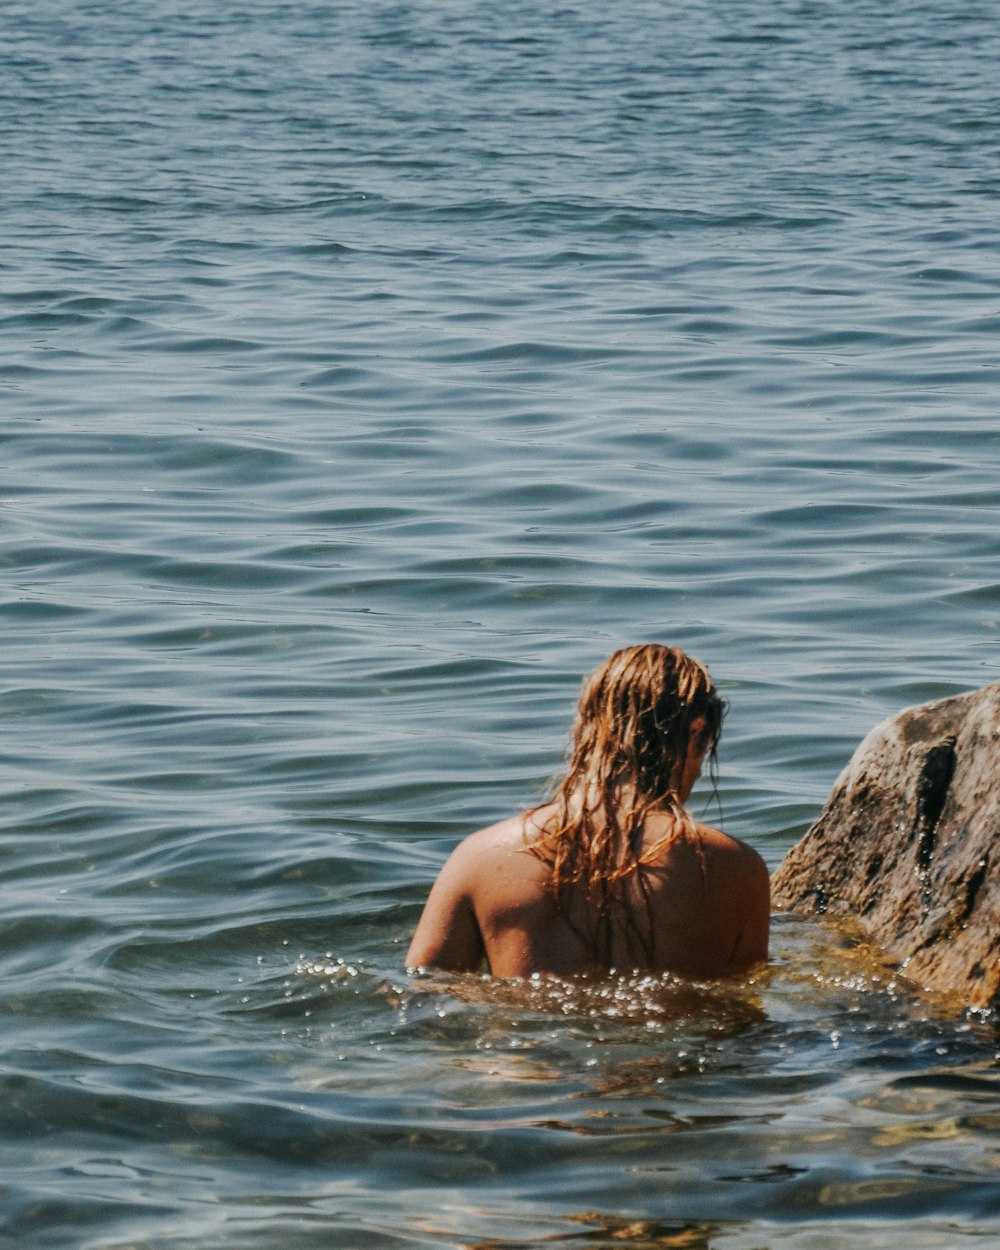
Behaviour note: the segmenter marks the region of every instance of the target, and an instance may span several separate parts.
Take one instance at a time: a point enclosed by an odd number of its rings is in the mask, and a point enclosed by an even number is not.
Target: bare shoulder
[[[706,870],[706,881],[719,912],[727,916],[736,933],[736,940],[729,954],[728,971],[737,973],[767,960],[770,917],[770,880],[765,861],[755,849],[743,841],[706,826],[699,826],[700,841]]]
[[[709,878],[716,887],[724,891],[735,890],[742,893],[748,891],[753,895],[764,894],[769,901],[769,875],[765,862],[760,854],[746,842],[708,826],[698,825],[698,844]]]
[[[545,872],[539,860],[527,853],[524,817],[514,816],[484,828],[464,838],[451,853],[434,882],[407,956],[408,967],[434,966],[457,971],[475,970],[488,955],[487,940],[491,920],[498,908],[539,891],[539,876]]]
[[[550,808],[543,808],[509,817],[481,829],[465,837],[454,850],[452,856],[464,862],[481,863],[485,859],[490,861],[526,851],[541,832]]]
[[[450,858],[465,871],[482,868],[512,854],[525,850],[526,845],[524,817],[513,816],[483,828],[467,836],[456,846]]]
[[[758,852],[746,842],[709,826],[698,824],[697,829],[698,837],[706,853],[718,861],[720,865],[738,871],[767,872],[765,862]]]
[[[517,815],[509,817],[466,836],[453,850],[441,871],[439,879],[453,890],[462,891],[474,905],[481,905],[484,899],[494,897],[500,888],[523,889],[545,872],[541,862],[528,852],[531,837],[535,829],[530,816]]]

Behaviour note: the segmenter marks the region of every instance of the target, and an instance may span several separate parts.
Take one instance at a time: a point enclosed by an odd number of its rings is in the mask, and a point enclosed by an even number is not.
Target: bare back
[[[529,817],[514,817],[480,831],[462,842],[447,861],[430,895],[407,957],[408,966],[433,966],[456,971],[477,970],[485,961],[492,975],[514,977],[540,973],[566,975],[616,969],[666,971],[701,980],[737,974],[768,958],[769,879],[763,860],[752,848],[706,825],[673,837],[673,818],[667,813],[651,813],[644,829],[645,845],[651,849],[668,839],[649,864],[626,879],[608,911],[608,948],[596,953],[597,910],[581,889],[557,904],[547,864],[528,849],[553,810],[543,807]]]

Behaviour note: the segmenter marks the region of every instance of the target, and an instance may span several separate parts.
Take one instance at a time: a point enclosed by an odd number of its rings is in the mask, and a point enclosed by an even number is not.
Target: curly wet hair
[[[597,945],[610,945],[608,908],[621,882],[635,876],[642,896],[646,894],[642,871],[673,837],[694,832],[694,823],[684,809],[681,790],[691,745],[706,753],[714,777],[715,755],[726,707],[705,666],[681,650],[657,644],[641,644],[616,651],[584,681],[571,738],[568,766],[549,800],[555,810],[538,834],[528,840],[527,849],[550,867],[550,886],[560,903],[566,903],[571,895],[584,896],[597,921],[589,939]],[[643,847],[646,816],[655,809],[673,815],[671,833],[653,847]]]

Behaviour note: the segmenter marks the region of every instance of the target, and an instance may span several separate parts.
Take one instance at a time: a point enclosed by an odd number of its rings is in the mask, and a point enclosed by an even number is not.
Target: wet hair
[[[594,956],[607,963],[611,947],[610,906],[626,879],[635,877],[642,897],[648,897],[642,867],[655,859],[667,842],[678,836],[695,835],[695,825],[684,809],[681,790],[691,745],[707,754],[713,779],[717,745],[726,708],[705,666],[679,649],[644,643],[617,651],[584,681],[571,738],[567,770],[555,787],[551,801],[555,810],[538,833],[528,838],[527,849],[550,867],[550,886],[565,914],[570,897],[585,897],[596,927],[587,940],[605,952]],[[643,848],[645,820],[652,810],[667,811],[673,816],[671,832],[653,847]],[[641,941],[647,958],[653,958],[646,941]]]

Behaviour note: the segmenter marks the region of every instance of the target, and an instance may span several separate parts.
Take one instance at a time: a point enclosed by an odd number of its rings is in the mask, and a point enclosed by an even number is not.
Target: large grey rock
[[[875,947],[911,981],[935,991],[956,992],[967,1006],[1000,1006],[1000,685],[999,681],[980,690],[908,709],[877,726],[863,741],[837,781],[819,819],[783,860],[771,882],[775,908],[853,919]]]

